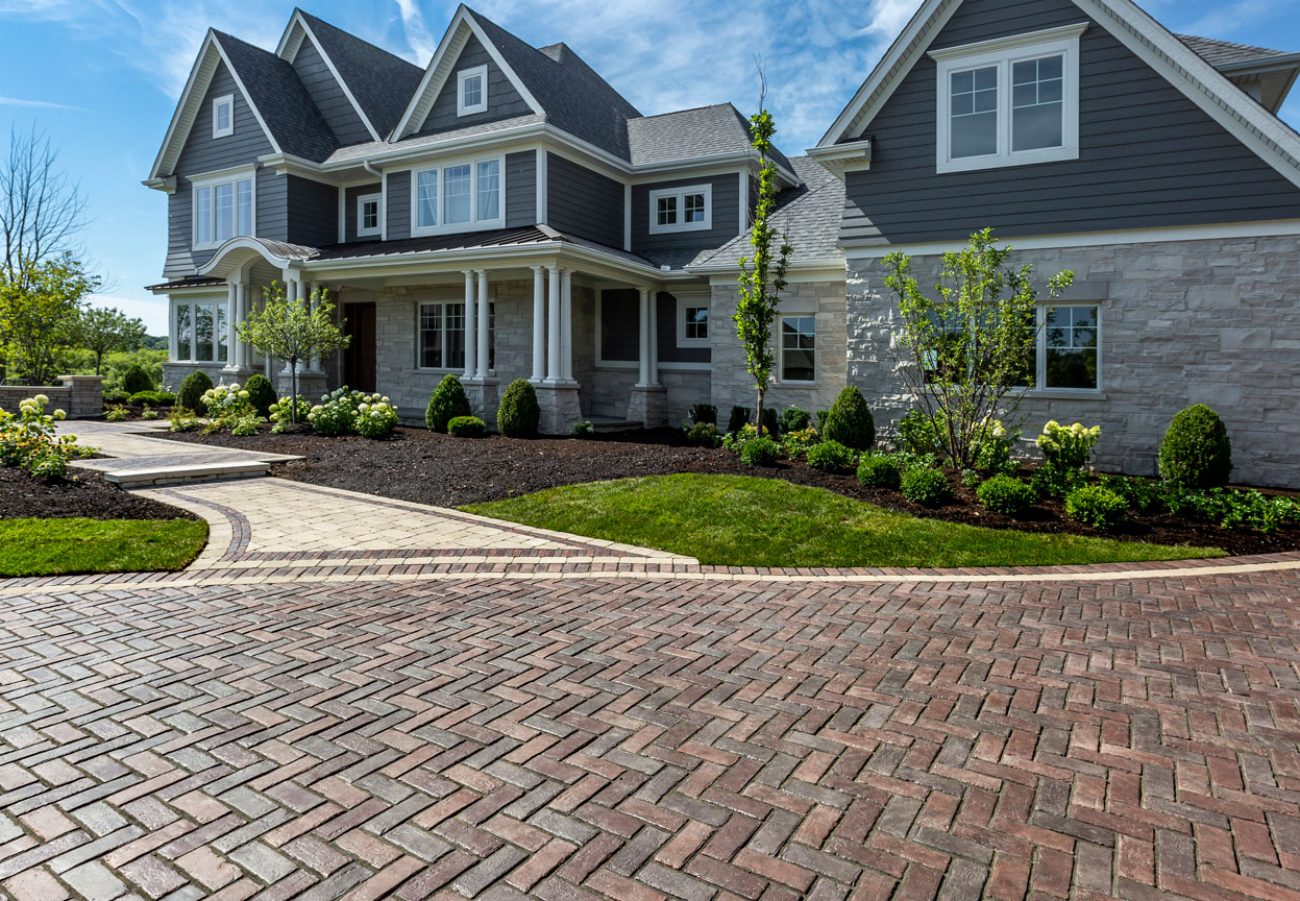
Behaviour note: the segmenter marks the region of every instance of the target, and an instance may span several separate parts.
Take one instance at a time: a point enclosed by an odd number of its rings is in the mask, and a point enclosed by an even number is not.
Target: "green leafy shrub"
[[[721,438],[723,447],[734,453],[739,454],[744,444],[757,437],[757,428],[751,423],[746,423],[737,430],[729,432]]]
[[[1037,494],[1030,485],[1010,475],[998,474],[983,482],[975,492],[981,505],[992,511],[1010,516],[1020,516],[1035,503]]]
[[[180,405],[172,406],[168,416],[168,420],[171,432],[187,432],[198,428],[203,424],[194,412]]]
[[[987,423],[980,431],[976,439],[975,468],[983,472],[1011,474],[1016,470],[1016,464],[1012,455],[1016,444],[1020,437],[1020,429],[1008,430],[1000,420],[994,420]]]
[[[1183,516],[1195,516],[1213,523],[1224,529],[1246,529],[1266,534],[1275,533],[1282,525],[1300,523],[1300,502],[1285,496],[1266,496],[1255,490],[1232,490],[1220,488],[1194,489],[1172,483],[1165,483],[1164,502],[1173,514]]]
[[[869,450],[875,443],[875,429],[874,420],[865,400],[860,391],[854,386],[846,386],[839,394],[829,414],[822,433],[824,440],[837,441],[846,446],[859,451]]]
[[[785,452],[791,459],[797,459],[803,457],[809,449],[820,441],[820,437],[815,430],[810,427],[806,427],[801,430],[783,431],[780,441]]]
[[[901,486],[902,468],[896,459],[890,456],[875,454],[866,454],[861,457],[857,471],[857,477],[864,486],[897,490]]]
[[[373,440],[389,438],[400,421],[395,407],[387,396],[374,395],[363,395],[358,405],[353,427],[357,434]]]
[[[976,490],[982,481],[979,471],[972,469],[963,469],[960,473],[960,480],[962,485],[969,490]]]
[[[425,419],[426,427],[432,431],[446,433],[452,418],[472,416],[472,411],[470,403],[460,378],[454,374],[447,374],[439,383],[431,394],[426,410]]]
[[[125,407],[120,405],[114,405],[108,409],[104,416],[107,422],[118,422],[125,421],[128,417],[129,410]]]
[[[154,390],[155,386],[154,380],[144,366],[137,362],[133,362],[123,371],[120,389],[131,395]]]
[[[791,405],[782,411],[779,422],[780,430],[783,435],[792,432],[802,431],[808,428],[811,422],[811,415],[808,411]]]
[[[1067,516],[1075,521],[1100,531],[1108,531],[1122,523],[1128,511],[1127,502],[1120,495],[1100,484],[1078,486],[1068,493],[1065,500],[1065,511]]]
[[[691,424],[712,424],[716,426],[717,422],[717,408],[714,404],[700,403],[692,405],[689,415]]]
[[[130,395],[124,403],[129,403],[132,405],[146,405],[144,404],[156,405],[160,405],[159,392],[151,390],[143,390]]]
[[[776,464],[780,457],[780,446],[772,439],[766,436],[756,436],[744,442],[740,448],[740,460],[748,466],[771,466]]]
[[[102,391],[102,403],[106,407],[113,404],[125,404],[131,402],[132,395],[121,389],[107,389]]]
[[[748,407],[738,405],[734,405],[730,412],[727,428],[727,433],[738,433],[745,425],[749,423],[752,412]]]
[[[487,433],[486,423],[480,418],[470,415],[453,417],[447,424],[447,433],[453,437],[476,438],[483,438]]]
[[[150,421],[158,419],[158,411],[146,404],[141,408],[140,419]]]
[[[294,423],[295,418],[292,405],[295,401],[287,396],[275,401],[269,408],[267,417],[272,424],[271,432],[279,434],[286,432]],[[302,423],[308,422],[312,406],[302,395],[297,395],[296,400],[297,407],[296,416],[297,422]]]
[[[1140,513],[1152,513],[1165,507],[1165,496],[1168,486],[1154,480],[1131,476],[1103,476],[1100,484],[1124,498],[1129,508]]]
[[[196,370],[188,375],[182,382],[177,395],[177,403],[183,407],[198,414],[205,414],[207,409],[203,406],[202,398],[205,393],[213,388],[213,383],[207,374],[201,370]]]
[[[1101,433],[1100,426],[1086,427],[1077,422],[1069,426],[1064,426],[1052,419],[1046,423],[1036,442],[1044,457],[1044,463],[1034,475],[1034,487],[1041,493],[1059,496],[1066,494],[1084,482],[1092,455]]]
[[[320,404],[314,405],[310,410],[307,418],[314,431],[325,436],[340,436],[353,431],[354,423],[362,395],[358,392],[349,390],[346,385],[322,396]]]
[[[938,507],[951,499],[952,491],[946,477],[942,471],[934,468],[916,466],[908,468],[901,478],[900,489],[904,496],[912,502],[928,507]]]
[[[1175,484],[1201,488],[1219,487],[1227,483],[1232,468],[1231,443],[1224,423],[1214,410],[1203,404],[1194,404],[1175,415],[1161,443],[1159,454],[1159,471],[1162,479]]]
[[[159,404],[163,406],[174,406],[177,402],[177,394],[164,390],[158,390],[155,394]]]
[[[58,435],[56,423],[67,418],[63,410],[48,411],[49,397],[43,394],[21,400],[17,414],[0,409],[0,465],[19,468],[34,477],[49,479],[66,477],[69,462],[73,459],[94,454],[94,449],[78,445],[75,435]]]
[[[216,431],[222,428],[232,428],[235,422],[244,417],[256,414],[250,399],[248,390],[236,383],[226,386],[217,386],[202,394],[201,403],[206,410],[210,423],[209,431]]]
[[[571,436],[584,438],[594,436],[596,432],[595,426],[589,421],[581,420],[574,423],[570,432]]]
[[[540,410],[535,389],[526,379],[516,379],[507,387],[500,404],[497,417],[497,427],[501,434],[512,437],[532,437],[538,434],[540,423]]]
[[[814,417],[815,423],[815,427],[819,433],[824,432],[830,414],[830,410],[817,410]]]
[[[690,445],[714,448],[719,446],[722,442],[722,436],[713,422],[701,421],[693,424],[685,429],[685,438]]]
[[[856,454],[854,450],[834,440],[827,440],[813,445],[807,449],[806,460],[809,466],[820,471],[831,473],[840,473],[853,471],[856,461]]]
[[[271,408],[278,400],[277,394],[271,381],[260,373],[255,373],[249,377],[244,386],[249,395],[249,400],[256,414],[263,417],[269,417]]]
[[[779,434],[779,418],[776,410],[770,407],[764,409],[763,418],[763,426],[764,434],[771,438],[776,439]]]
[[[896,428],[896,442],[898,449],[916,455],[930,455],[939,456],[942,452],[942,446],[932,420],[917,409],[911,409],[898,422]]]
[[[230,426],[231,435],[238,437],[245,437],[257,434],[263,418],[253,413],[241,416],[234,419]]]

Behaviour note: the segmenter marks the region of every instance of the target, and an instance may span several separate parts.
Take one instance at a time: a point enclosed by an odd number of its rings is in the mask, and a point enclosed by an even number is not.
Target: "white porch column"
[[[561,377],[568,382],[573,382],[572,364],[573,360],[572,333],[572,270],[563,270],[562,275],[561,300],[561,339],[562,343],[561,362]]]
[[[228,291],[225,320],[226,324],[225,361],[225,370],[233,372],[238,370],[238,356],[236,350],[235,325],[237,321],[239,288],[238,282],[232,279],[227,279],[227,286]]]
[[[654,386],[659,386],[658,338],[657,331],[657,313],[658,291],[651,289],[649,293],[648,300],[650,380],[648,384]]]
[[[236,365],[243,369],[248,363],[248,350],[245,342],[239,338],[235,326],[244,322],[248,314],[248,286],[246,278],[241,278],[237,284],[236,315],[235,323],[231,325],[231,336],[234,349]]]
[[[489,285],[488,274],[486,270],[479,270],[478,275],[477,312],[478,323],[477,328],[477,361],[478,365],[477,378],[486,380],[489,376],[490,366],[490,316]]]
[[[549,271],[547,370],[546,380],[553,382],[561,378],[561,307],[560,303],[561,283],[560,269],[556,266],[550,266]]]
[[[651,384],[650,337],[650,290],[642,286],[639,290],[639,370],[638,387],[647,387]]]
[[[470,379],[476,377],[477,371],[477,352],[475,296],[476,274],[470,270],[464,271],[465,281],[464,342],[465,369],[463,378]]]
[[[533,266],[533,336],[532,381],[539,382],[545,378],[545,289],[543,269],[541,266]]]

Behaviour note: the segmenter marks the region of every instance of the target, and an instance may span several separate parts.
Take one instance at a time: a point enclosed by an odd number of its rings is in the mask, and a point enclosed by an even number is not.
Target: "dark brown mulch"
[[[224,432],[204,437],[192,432],[168,436],[179,440],[303,456],[303,460],[273,465],[274,476],[438,506],[451,507],[518,496],[551,487],[600,480],[688,472],[783,478],[794,483],[824,488],[892,510],[961,523],[1036,532],[1095,534],[1065,518],[1060,500],[1046,501],[1021,520],[989,512],[975,501],[973,493],[956,485],[957,500],[934,511],[912,504],[895,491],[865,487],[852,475],[833,475],[814,470],[803,463],[786,461],[772,468],[749,468],[727,450],[686,446],[679,430],[662,429],[582,439],[566,438],[512,439],[494,435],[483,439],[458,439],[417,428],[399,428],[391,440],[377,442],[358,437],[327,438],[307,432],[279,435],[266,432],[238,439]],[[1300,549],[1300,527],[1290,527],[1272,535],[1220,529],[1209,524],[1164,516],[1136,516],[1116,537],[1157,543],[1217,547],[1235,555],[1271,553]]]
[[[53,518],[83,517],[93,519],[151,519],[164,520],[195,517],[184,510],[126,492],[103,480],[98,473],[77,470],[68,480],[47,481],[34,478],[15,468],[0,467],[0,519],[26,517]]]

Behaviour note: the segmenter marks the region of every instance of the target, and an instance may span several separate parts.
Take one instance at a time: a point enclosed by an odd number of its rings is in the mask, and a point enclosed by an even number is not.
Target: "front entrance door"
[[[343,369],[344,383],[352,389],[368,393],[376,393],[376,349],[375,342],[376,304],[371,303],[348,303],[343,306],[345,332],[352,338],[343,355]]]

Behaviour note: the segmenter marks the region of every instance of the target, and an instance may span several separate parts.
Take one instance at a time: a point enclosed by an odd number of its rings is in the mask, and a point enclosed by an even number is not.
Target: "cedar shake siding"
[[[547,158],[547,224],[560,231],[613,247],[622,247],[624,230],[624,184],[551,152]]]
[[[427,135],[529,115],[533,112],[477,39],[471,35],[427,116],[417,131],[417,135]],[[487,65],[487,108],[484,112],[461,116],[457,115],[458,72],[479,66]]]
[[[1282,219],[1300,215],[1300,192],[1094,21],[1080,39],[1080,159],[936,175],[936,62],[923,55],[865,130],[872,143],[871,169],[849,173],[841,239],[852,245],[960,240],[981,227],[993,226],[1001,237]],[[966,0],[929,48],[940,49],[1087,21],[1089,17],[1067,0]]]
[[[312,41],[305,37],[293,61],[294,70],[341,147],[371,141],[372,137]]]

